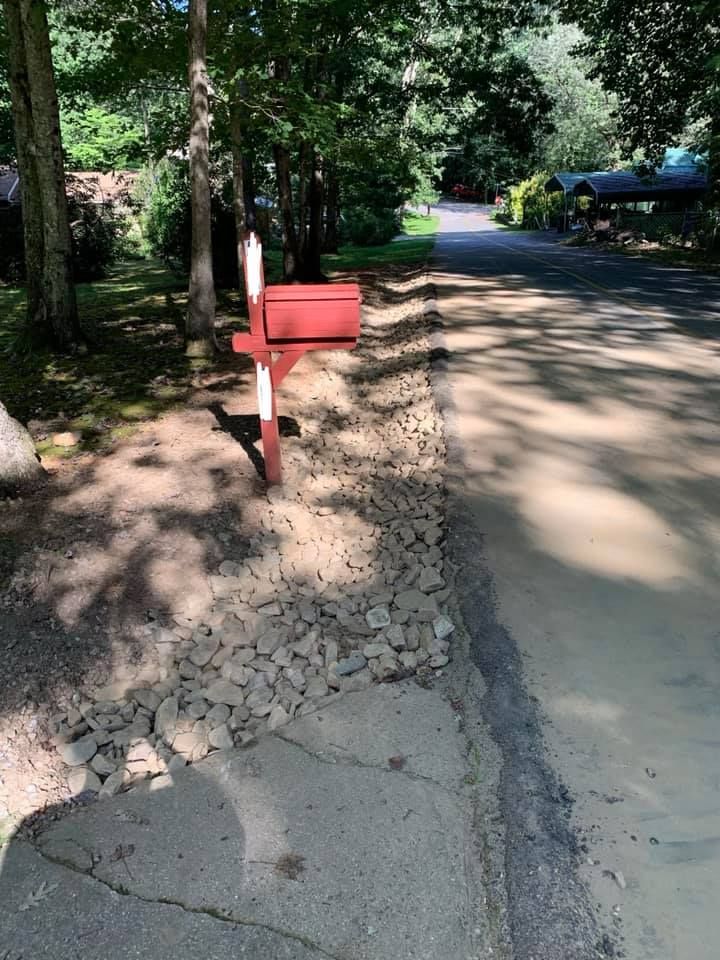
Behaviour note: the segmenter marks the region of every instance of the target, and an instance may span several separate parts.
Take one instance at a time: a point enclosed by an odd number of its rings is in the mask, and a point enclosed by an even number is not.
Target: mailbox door
[[[357,340],[360,332],[360,289],[357,283],[334,284],[274,285],[266,288],[264,305],[265,313],[265,325],[268,341],[302,341],[348,339]]]

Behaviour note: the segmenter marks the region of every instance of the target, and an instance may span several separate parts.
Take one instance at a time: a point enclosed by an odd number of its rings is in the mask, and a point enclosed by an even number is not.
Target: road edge
[[[573,800],[548,761],[539,706],[526,690],[518,646],[498,617],[494,580],[482,554],[483,534],[476,529],[468,536],[473,517],[464,504],[462,492],[463,449],[450,382],[451,357],[433,275],[433,261],[431,257],[423,314],[429,329],[430,351],[429,378],[446,437],[448,557],[453,565],[458,608],[468,640],[470,661],[482,675],[486,690],[473,705],[480,715],[476,719],[494,740],[501,759],[498,789],[499,812],[504,826],[501,838],[477,817],[476,824],[486,835],[475,839],[478,848],[496,847],[485,862],[503,860],[504,897],[492,892],[493,879],[486,876],[486,894],[504,914],[510,947],[515,960],[590,960],[617,955],[613,944],[601,933],[588,890],[578,873],[580,846],[570,821]]]

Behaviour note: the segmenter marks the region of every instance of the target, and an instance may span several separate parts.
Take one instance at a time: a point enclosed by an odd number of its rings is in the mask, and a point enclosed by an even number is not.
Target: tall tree
[[[641,148],[654,160],[660,160],[666,147],[684,139],[689,128],[693,130],[691,146],[704,148],[709,156],[713,202],[720,203],[720,13],[717,0],[562,0],[561,5],[565,19],[580,23],[588,39],[581,51],[594,61],[592,75],[600,78],[604,86],[618,97],[617,121],[620,131],[627,139],[627,150]]]
[[[82,339],[72,276],[72,244],[67,203],[58,105],[45,0],[5,0],[3,5],[8,42],[9,79],[22,202],[27,283],[27,330],[30,340],[51,342],[62,349],[74,348]]]
[[[207,40],[207,0],[190,0],[188,21],[190,108],[191,118],[189,145],[192,229],[190,274],[188,308],[186,323],[186,351],[189,356],[199,357],[212,355],[216,348],[214,326],[216,301],[213,274],[211,230],[212,223],[209,160],[209,106],[206,50]]]

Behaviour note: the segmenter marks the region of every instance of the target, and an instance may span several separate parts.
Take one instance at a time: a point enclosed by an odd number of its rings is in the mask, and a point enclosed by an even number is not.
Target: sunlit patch
[[[557,697],[553,698],[550,705],[553,713],[568,718],[580,720],[591,725],[611,730],[613,734],[617,734],[625,712],[623,707],[608,700],[599,699],[576,693],[568,693]]]
[[[599,471],[551,454],[535,454],[523,465],[517,476],[517,491],[519,506],[540,548],[568,564],[613,579],[630,579],[652,586],[676,589],[694,574],[684,538],[676,534],[671,537],[668,522],[638,498],[618,490]]]

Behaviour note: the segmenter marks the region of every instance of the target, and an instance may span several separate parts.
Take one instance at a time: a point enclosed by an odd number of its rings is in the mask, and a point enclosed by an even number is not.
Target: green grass
[[[426,216],[412,211],[406,211],[403,217],[402,228],[402,232],[409,236],[428,236],[436,234],[439,224],[439,216],[435,215]]]
[[[93,328],[94,344],[85,355],[61,356],[46,352],[12,355],[10,351],[18,338],[24,312],[24,290],[0,286],[0,396],[12,414],[24,422],[31,420],[57,420],[70,429],[82,431],[83,443],[75,448],[54,448],[50,435],[37,444],[42,455],[68,457],[82,450],[103,448],[141,421],[155,416],[185,396],[193,369],[183,353],[182,325],[186,298],[186,282],[157,261],[136,261],[118,265],[107,279],[77,286],[78,302],[82,320]]]

